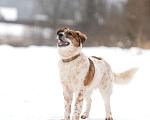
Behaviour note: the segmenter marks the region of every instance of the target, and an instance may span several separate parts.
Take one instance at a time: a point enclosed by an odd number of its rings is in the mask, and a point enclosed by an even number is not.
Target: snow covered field
[[[40,47],[32,46],[28,48],[14,48],[3,44],[0,48],[0,120],[60,120],[63,116],[64,109],[63,102],[62,87],[59,78],[58,67],[57,63],[59,58],[56,47]],[[138,48],[124,49],[116,48],[98,47],[93,48],[84,48],[83,52],[89,56],[97,56],[102,57],[109,62],[114,72],[121,72],[129,68],[134,66],[140,68],[132,82],[128,85],[121,86],[117,85],[114,85],[113,93],[111,99],[111,104],[112,112],[114,120],[150,120],[150,50],[142,50]],[[89,120],[104,120],[105,116],[105,112],[102,97],[96,89],[92,96],[93,101]]]

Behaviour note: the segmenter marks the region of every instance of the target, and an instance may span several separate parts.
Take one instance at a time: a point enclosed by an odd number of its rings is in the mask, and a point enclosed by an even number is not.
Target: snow
[[[5,20],[9,20],[13,21],[17,20],[18,15],[18,11],[17,8],[9,7],[0,7],[0,15],[2,15],[2,16]]]
[[[30,36],[29,34],[31,30],[33,33],[34,34],[39,34],[39,33],[45,37],[43,38],[49,39],[52,32],[52,29],[48,28],[44,28],[36,27],[37,26],[33,27],[25,25],[18,24],[4,23],[0,23],[0,37],[8,37],[8,36],[13,38],[14,37],[21,38],[19,39],[14,39],[14,41],[21,40],[24,38],[22,37]]]
[[[63,101],[63,97],[61,84],[59,78],[58,68],[58,64],[59,56],[55,47],[39,47],[33,46],[26,48],[16,48],[9,46],[5,45],[1,45],[0,48],[0,120],[60,120],[63,116],[64,108]],[[150,83],[149,68],[150,54],[150,50],[143,50],[139,48],[123,49],[119,48],[97,47],[91,48],[84,48],[83,51],[86,55],[91,56],[97,56],[102,57],[109,62],[114,72],[121,72],[131,67],[139,67],[139,70],[133,80],[130,84],[121,86],[119,85],[114,85],[113,93],[111,99],[111,104],[112,112],[114,120],[146,120],[150,119],[150,89],[149,85]],[[93,93],[92,98],[93,101],[89,120],[104,120],[105,116],[104,104],[100,94],[96,89]],[[84,106],[85,109],[85,103]]]
[[[16,36],[17,37],[22,36],[24,31],[25,31],[25,26],[23,25],[15,24],[1,23],[0,24],[0,35],[3,36]]]

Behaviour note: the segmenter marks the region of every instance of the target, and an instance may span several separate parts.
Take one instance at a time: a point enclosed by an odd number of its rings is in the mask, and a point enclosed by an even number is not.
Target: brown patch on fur
[[[76,35],[75,31],[71,30],[69,30],[65,33],[66,35],[66,37],[70,39],[72,43],[75,47],[79,47],[80,45],[80,40],[79,40],[77,35]]]
[[[72,44],[76,47],[79,47],[81,43],[83,44],[86,40],[87,39],[86,35],[85,35],[79,31],[76,31],[70,30],[67,28],[62,28],[64,29],[60,29],[57,33],[58,35],[60,32],[64,32],[67,38],[71,40]]]
[[[91,56],[94,58],[99,59],[97,60],[102,60],[102,58],[101,57]]]
[[[72,42],[72,43],[75,47],[79,47],[82,42],[82,45],[87,38],[84,34],[79,31],[68,30],[66,33],[66,37],[70,39]]]
[[[78,102],[82,102],[84,100],[82,99],[80,100],[78,100]],[[80,107],[82,107],[81,105]]]
[[[95,72],[95,68],[93,63],[92,60],[89,59],[90,65],[89,70],[85,78],[84,82],[84,86],[90,85],[93,79]]]
[[[80,93],[79,94],[76,101],[75,105],[76,107],[78,103],[83,101],[84,100],[79,98],[83,95]]]
[[[75,32],[78,37],[78,38],[82,44],[86,41],[87,38],[86,35],[85,35],[79,31],[75,31]]]
[[[81,100],[79,99],[82,95],[80,92],[77,100],[78,102],[82,102],[83,100],[82,98]]]
[[[87,117],[83,115],[81,117],[82,119],[86,119]]]
[[[58,30],[57,35],[61,32],[64,32],[70,29],[68,28],[65,28]]]

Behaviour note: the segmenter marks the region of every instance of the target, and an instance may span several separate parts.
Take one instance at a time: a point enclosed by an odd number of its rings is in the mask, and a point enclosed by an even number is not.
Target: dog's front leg
[[[80,90],[74,94],[76,94],[76,99],[75,104],[74,111],[73,115],[72,120],[79,120],[80,115],[82,110],[83,101],[84,97],[84,90]]]
[[[63,90],[64,100],[65,107],[64,118],[63,120],[70,120],[71,106],[72,101],[73,93],[67,86],[63,86]]]

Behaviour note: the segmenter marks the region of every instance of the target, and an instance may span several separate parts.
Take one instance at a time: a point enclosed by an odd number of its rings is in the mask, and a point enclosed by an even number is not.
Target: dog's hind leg
[[[92,100],[91,99],[91,95],[92,91],[91,91],[87,93],[86,92],[84,99],[85,97],[86,103],[86,107],[85,111],[81,117],[83,119],[85,119],[89,117],[89,113],[91,108],[91,104]]]
[[[106,83],[104,84],[100,84],[99,89],[102,95],[102,97],[104,101],[106,114],[106,119],[104,120],[113,120],[110,106],[110,97],[112,93],[112,84],[111,80],[106,80]]]

